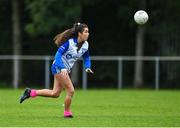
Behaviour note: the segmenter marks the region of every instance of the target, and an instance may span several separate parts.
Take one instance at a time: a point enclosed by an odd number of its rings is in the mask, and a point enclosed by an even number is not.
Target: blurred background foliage
[[[180,0],[146,0],[146,4],[142,8],[141,4],[143,0],[75,0],[14,0],[19,4],[20,22],[20,28],[22,40],[21,41],[22,55],[54,55],[57,49],[55,44],[52,42],[55,35],[67,29],[72,27],[75,22],[84,22],[89,26],[90,32],[90,36],[89,40],[90,46],[90,51],[91,55],[129,56],[136,56],[136,34],[139,26],[134,22],[133,17],[135,12],[140,9],[145,9],[149,15],[149,20],[145,27],[143,51],[143,56],[180,56],[180,19],[179,15],[180,11]],[[13,27],[12,18],[12,0],[0,0],[0,55],[13,55],[13,35],[12,31]],[[112,63],[110,64],[105,64],[97,65],[96,69],[99,74],[96,80],[92,80],[92,84],[95,83],[99,84],[103,82],[106,83],[112,87],[116,84],[115,78],[117,75],[116,67],[117,63]],[[167,83],[166,87],[170,87],[169,83],[175,83],[173,87],[178,88],[180,75],[178,70],[180,66],[178,63],[173,66],[169,63],[162,65],[161,73],[165,75],[161,78],[162,83]],[[132,72],[134,72],[134,62],[127,62],[125,65],[125,80],[127,85],[131,85],[133,80]],[[144,72],[144,78],[146,82],[146,85],[151,84],[151,82],[154,77],[152,72]],[[0,77],[8,76],[6,65],[6,63],[0,63],[1,69]],[[153,64],[147,64],[150,69],[154,70]],[[37,71],[41,68],[41,67],[39,66],[32,68]],[[32,69],[27,69],[23,72],[28,72]],[[38,78],[39,84],[44,84]],[[111,68],[106,68],[107,65],[110,65]],[[36,76],[42,75],[38,72]],[[99,73],[105,71],[103,74]],[[25,73],[23,77],[26,77]],[[97,62],[93,63],[96,65]]]

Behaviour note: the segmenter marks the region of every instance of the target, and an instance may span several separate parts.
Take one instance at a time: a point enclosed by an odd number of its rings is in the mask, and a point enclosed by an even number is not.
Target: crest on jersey
[[[71,59],[72,57],[72,55],[71,54],[67,54],[66,57],[67,59]]]

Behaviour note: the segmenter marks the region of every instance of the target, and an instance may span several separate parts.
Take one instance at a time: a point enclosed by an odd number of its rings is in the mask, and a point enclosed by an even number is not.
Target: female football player
[[[86,24],[82,23],[76,23],[72,28],[68,29],[61,33],[55,36],[54,41],[55,39],[55,43],[58,47],[58,49],[55,55],[55,58],[52,64],[51,69],[52,73],[54,76],[54,83],[53,88],[52,90],[48,89],[44,89],[38,90],[26,88],[23,94],[20,99],[20,103],[23,103],[22,102],[30,97],[34,97],[39,96],[57,98],[60,94],[63,89],[65,89],[66,93],[65,101],[64,102],[65,106],[64,111],[64,117],[73,117],[70,107],[72,99],[74,92],[74,87],[70,78],[69,74],[76,60],[77,60],[82,56],[84,61],[85,67],[85,71],[88,73],[94,73],[91,69],[91,63],[88,49],[89,47],[87,40],[89,36],[89,32],[88,27]]]

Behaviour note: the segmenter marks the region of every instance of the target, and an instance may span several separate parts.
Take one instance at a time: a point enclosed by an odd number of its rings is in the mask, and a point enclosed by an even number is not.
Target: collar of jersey
[[[78,44],[77,39],[78,38],[73,38],[74,41],[76,45]]]

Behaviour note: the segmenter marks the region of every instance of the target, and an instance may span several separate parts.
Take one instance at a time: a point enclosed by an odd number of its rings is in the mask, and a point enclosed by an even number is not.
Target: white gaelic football
[[[141,25],[146,23],[148,20],[148,15],[144,10],[141,10],[137,11],[134,15],[134,19],[136,23]]]

